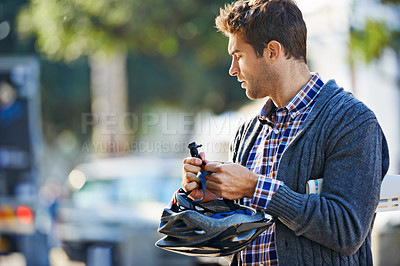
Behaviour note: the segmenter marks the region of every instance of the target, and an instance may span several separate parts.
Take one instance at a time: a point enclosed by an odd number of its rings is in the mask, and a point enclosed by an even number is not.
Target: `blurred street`
[[[64,249],[58,248],[53,248],[50,252],[50,266],[85,266],[85,263],[81,262],[78,262],[69,260],[69,259],[63,250]]]
[[[50,266],[85,266],[85,263],[81,262],[78,262],[70,261],[64,251],[60,248],[53,248],[50,252]],[[15,253],[5,256],[0,256],[0,266],[25,266],[26,264],[25,260],[23,255],[19,253]]]

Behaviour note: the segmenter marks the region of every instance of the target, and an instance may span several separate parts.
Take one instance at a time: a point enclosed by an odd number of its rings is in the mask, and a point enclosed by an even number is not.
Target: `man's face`
[[[253,47],[248,43],[238,34],[231,34],[229,37],[228,53],[232,56],[232,62],[228,73],[232,76],[237,76],[238,81],[241,82],[242,88],[246,89],[246,94],[249,99],[260,99],[270,95],[270,90],[274,88],[274,82],[276,77],[274,69],[270,63],[266,60],[265,56],[257,57],[256,53]]]

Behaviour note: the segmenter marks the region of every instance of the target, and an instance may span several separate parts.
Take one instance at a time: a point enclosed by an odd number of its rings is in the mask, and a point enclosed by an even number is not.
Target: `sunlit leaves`
[[[350,34],[350,47],[352,52],[357,56],[363,58],[365,62],[369,63],[374,59],[379,58],[386,47],[390,45],[391,36],[389,30],[384,22],[376,21],[369,19],[366,22],[364,30],[360,31],[352,30]]]
[[[198,108],[208,108],[220,113],[227,108],[237,108],[237,103],[244,100],[242,89],[232,90],[232,86],[237,86],[235,79],[231,79],[228,73],[230,60],[227,50],[227,38],[215,30],[214,19],[227,0],[58,0],[27,0],[28,4],[23,7],[18,17],[18,27],[21,35],[35,37],[36,49],[43,55],[52,60],[70,62],[86,56],[96,57],[100,54],[105,56],[122,51],[135,61],[131,67],[135,70],[127,73],[129,80],[134,80],[133,85],[130,85],[131,105],[138,109],[143,102],[154,103],[155,99],[161,99],[184,107],[191,110]]]
[[[390,4],[399,5],[400,4],[400,0],[381,0],[382,3],[386,4]]]
[[[380,58],[383,52],[387,48],[392,48],[398,55],[400,52],[400,30],[398,27],[398,20],[388,17],[381,20],[373,19],[368,18],[363,28],[361,29],[357,29],[351,28],[349,45],[350,49],[350,58],[352,62],[356,58],[362,58],[367,64],[376,59]],[[395,17],[400,14],[400,0],[380,0],[381,3],[387,8],[391,10]]]
[[[123,41],[122,28],[127,25],[131,15],[131,9],[128,1],[104,0],[31,0],[29,4],[22,9],[18,18],[18,29],[24,35],[32,34],[36,36],[38,50],[53,59],[59,60],[72,61],[83,55],[88,55],[100,50],[107,52],[112,52],[116,49],[121,49],[126,45]]]
[[[159,53],[166,57],[172,57],[176,55],[177,54],[179,45],[177,39],[171,36],[159,42],[158,49]]]
[[[214,18],[224,1],[199,0],[149,0],[145,1],[137,0],[32,0],[22,9],[18,18],[18,30],[23,35],[34,35],[37,40],[37,49],[52,59],[58,60],[71,61],[83,56],[90,55],[99,51],[113,53],[120,49],[129,49],[135,52],[142,52],[149,55],[160,55],[167,58],[175,57],[185,47],[196,50],[200,61],[207,65],[213,65],[219,57],[211,50],[220,45],[222,39],[211,35],[218,35],[213,26]]]

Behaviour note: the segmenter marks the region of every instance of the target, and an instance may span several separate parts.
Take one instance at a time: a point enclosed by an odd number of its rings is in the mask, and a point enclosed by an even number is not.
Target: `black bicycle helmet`
[[[184,190],[180,189],[176,194],[176,201],[168,208],[164,209],[158,231],[166,236],[157,241],[156,246],[166,250],[192,256],[206,256],[213,257],[230,255],[240,251],[248,246],[253,240],[273,223],[272,217],[266,213],[241,205],[237,204],[232,201],[223,199],[219,199],[200,204],[198,200],[194,201],[189,198]],[[198,177],[202,180],[207,173],[203,173]],[[205,182],[203,182],[203,190],[205,193]]]

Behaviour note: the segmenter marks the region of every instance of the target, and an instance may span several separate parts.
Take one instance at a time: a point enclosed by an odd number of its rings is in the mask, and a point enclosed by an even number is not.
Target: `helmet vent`
[[[205,209],[198,205],[196,205],[194,206],[197,211],[205,211]]]
[[[244,232],[238,233],[236,235],[232,240],[232,242],[237,242],[244,241],[250,239],[251,239],[251,237],[255,234],[257,230],[255,229],[251,230],[245,231]]]
[[[198,234],[199,235],[204,235],[207,233],[205,231],[200,229],[196,229],[195,231],[194,229],[194,233]]]
[[[175,228],[178,229],[187,228],[187,225],[184,221],[180,220],[181,221],[177,221],[174,225]]]

